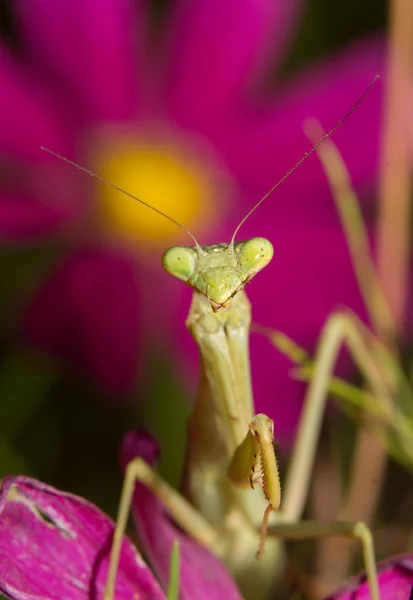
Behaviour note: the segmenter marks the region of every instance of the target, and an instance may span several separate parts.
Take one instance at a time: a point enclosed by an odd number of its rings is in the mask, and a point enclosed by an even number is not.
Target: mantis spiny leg
[[[257,414],[249,425],[248,432],[242,443],[237,448],[228,469],[228,476],[234,484],[240,487],[245,487],[249,485],[254,489],[254,483],[258,481],[261,486],[268,505],[265,511],[261,528],[260,542],[256,557],[261,558],[264,552],[265,539],[267,535],[268,521],[271,512],[279,509],[281,497],[281,490],[277,463],[273,446],[274,436],[274,422],[264,414]]]
[[[127,465],[121,496],[116,525],[114,532],[109,564],[107,579],[104,596],[104,600],[113,600],[115,591],[116,575],[118,567],[122,543],[132,502],[136,481],[144,484],[164,505],[171,517],[182,529],[210,550],[216,542],[217,535],[216,531],[189,502],[182,497],[174,488],[167,483],[141,458],[136,458]]]

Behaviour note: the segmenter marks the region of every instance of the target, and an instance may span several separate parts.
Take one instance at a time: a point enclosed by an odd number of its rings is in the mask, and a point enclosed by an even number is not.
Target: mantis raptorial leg
[[[315,524],[300,529],[300,524],[290,522],[300,517],[309,480],[318,433],[330,369],[324,369],[319,378],[316,391],[310,385],[308,408],[304,413],[300,430],[312,447],[303,453],[303,442],[299,440],[292,471],[286,485],[286,500],[280,506],[280,487],[272,443],[273,423],[266,415],[254,416],[249,366],[248,342],[250,321],[250,305],[242,288],[272,259],[273,249],[269,240],[257,237],[243,242],[235,242],[235,237],[243,223],[266,198],[343,123],[368,93],[377,76],[366,91],[341,121],[332,129],[251,209],[237,227],[229,244],[200,245],[190,232],[171,217],[128,193],[124,193],[159,213],[186,231],[195,243],[194,247],[172,247],[163,256],[163,266],[167,272],[194,288],[194,298],[187,324],[197,343],[202,357],[200,386],[194,410],[189,421],[183,492],[185,499],[169,487],[142,460],[134,461],[127,471],[111,554],[105,600],[113,600],[117,566],[135,481],[143,482],[165,503],[172,517],[190,534],[222,558],[231,569],[246,598],[266,598],[274,582],[274,566],[280,557],[279,542],[273,538],[268,539],[264,548],[266,533],[277,523],[287,522],[280,534],[286,536],[287,530],[295,537],[308,537],[311,531],[317,535]],[[379,600],[373,550],[362,525],[339,524],[331,532],[359,537],[363,540],[372,599]],[[63,159],[123,193],[121,188],[90,171],[58,155]],[[264,494],[242,489],[247,479],[252,486],[259,484]],[[326,535],[326,527],[321,526],[318,535]],[[255,561],[256,550],[261,560]]]

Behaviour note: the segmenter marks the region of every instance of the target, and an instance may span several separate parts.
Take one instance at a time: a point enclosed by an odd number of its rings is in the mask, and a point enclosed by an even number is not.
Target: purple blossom
[[[82,498],[58,490],[34,479],[20,476],[6,478],[1,486],[0,509],[0,590],[9,597],[18,600],[45,597],[55,600],[86,600],[102,598],[106,579],[113,526],[113,522],[94,505]],[[127,600],[137,593],[146,599],[160,600],[165,598],[157,582],[131,542],[125,537],[122,549],[116,589],[117,598]]]
[[[29,477],[6,477],[0,490],[0,590],[15,600],[42,597],[59,600],[97,600],[103,596],[114,524],[110,518],[85,499],[56,489]],[[223,598],[230,600],[240,600],[239,592],[223,564],[174,525],[158,500],[148,489],[138,483],[136,487],[133,509],[143,546],[155,568],[164,589],[168,586],[170,557],[173,541],[178,539],[180,546],[180,600],[219,600]],[[124,538],[116,584],[116,600],[129,600],[135,597],[151,600],[164,599],[165,595],[130,540]],[[125,438],[122,451],[122,460],[130,460],[138,456],[154,462],[157,452],[155,444],[148,435],[134,431]]]
[[[97,192],[95,182],[38,150],[43,145],[99,171],[129,144],[154,147],[181,157],[193,175],[194,201],[180,201],[189,184],[144,190],[143,178],[148,162],[140,173],[138,160],[134,177],[136,193],[184,222],[203,243],[227,240],[246,211],[308,150],[309,143],[301,129],[304,117],[318,117],[326,129],[337,124],[377,72],[383,72],[384,47],[376,37],[353,44],[336,56],[264,91],[262,76],[276,64],[281,65],[299,21],[301,1],[203,0],[193,3],[180,0],[172,5],[164,37],[148,40],[149,3],[113,0],[107,2],[67,0],[52,5],[44,0],[17,0],[12,6],[20,45],[18,55],[0,44],[0,151],[10,159],[10,175],[0,193],[0,238],[10,243],[25,243],[58,234],[68,236],[77,249],[42,288],[23,322],[23,335],[33,343],[54,352],[108,387],[120,391],[130,390],[138,348],[160,339],[166,351],[193,348],[183,326],[190,291],[161,273],[158,264],[162,250],[176,241],[177,231],[155,238],[165,225],[161,218],[136,233],[136,273],[129,267],[114,275],[114,252],[119,253],[119,261],[129,265],[131,240],[107,254],[99,249],[101,260],[88,260],[92,248],[108,238],[103,226],[103,191]],[[346,305],[365,317],[344,239],[322,168],[314,156],[300,167],[243,227],[241,237],[265,235],[275,244],[275,261],[247,290],[253,302],[255,319],[278,328],[311,350],[327,314],[338,305]],[[288,363],[262,340],[253,339],[252,360],[257,410],[276,417],[278,438],[291,434],[299,411],[304,386],[288,378]],[[381,91],[379,85],[335,137],[357,188],[368,199],[375,189]],[[88,291],[106,279],[105,302],[97,303],[94,294],[83,295],[83,280],[88,279]],[[89,325],[83,330],[69,330],[61,323],[78,321]],[[154,218],[143,208],[133,206],[138,220]],[[171,181],[165,171],[151,178],[155,185]],[[132,327],[111,327],[116,314]],[[132,221],[115,213],[112,203],[109,220]],[[122,298],[122,290],[130,290],[136,304]],[[103,173],[120,177],[120,171],[107,168]],[[129,189],[129,170],[120,184]],[[148,257],[142,239],[154,249]],[[128,206],[125,198],[117,197],[117,205]],[[66,289],[71,302],[62,297]]]
[[[60,265],[56,272],[50,276],[30,305],[24,323],[26,336],[36,341],[38,347],[48,353],[66,360],[70,364],[81,364],[85,371],[99,380],[104,380],[106,391],[114,393],[123,389],[131,374],[136,370],[137,356],[138,320],[139,300],[136,269],[132,257],[108,249],[95,247],[72,252]],[[116,350],[116,369],[112,364],[112,356],[107,349],[108,339]],[[94,318],[90,318],[91,307],[94,307]]]
[[[413,584],[413,554],[406,554],[393,557],[378,564],[378,577],[381,600],[406,599],[410,598]],[[368,584],[365,573],[354,578],[347,584],[326,598],[326,600],[370,600],[370,593]]]

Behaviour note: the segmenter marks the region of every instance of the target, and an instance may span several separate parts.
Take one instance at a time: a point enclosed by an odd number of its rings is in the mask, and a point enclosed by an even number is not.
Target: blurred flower
[[[405,598],[406,600],[411,597],[411,593],[413,584],[413,554],[406,554],[393,557],[382,562],[377,565],[380,594],[381,600],[393,600]],[[365,573],[354,578],[346,585],[327,597],[326,600],[370,600],[371,597]]]
[[[0,591],[14,600],[22,600],[31,597],[46,597],[52,600],[86,600],[103,597],[114,525],[110,518],[85,499],[59,490],[29,477],[5,477],[0,492]],[[185,600],[222,600],[240,600],[239,592],[224,566],[205,549],[186,537],[181,530],[172,524],[163,508],[151,492],[139,483],[134,500],[134,510],[140,513],[139,529],[150,533],[150,539],[142,535],[141,540],[158,574],[163,587],[168,588],[172,542],[178,539],[180,546],[180,599]],[[116,600],[129,600],[136,597],[149,600],[166,599],[165,595],[130,540],[125,536],[116,581]],[[145,458],[153,458],[154,445],[150,437],[132,433],[126,440],[130,458],[136,457],[136,453],[131,455],[131,441]]]
[[[183,286],[162,274],[158,264],[163,249],[183,238],[181,232],[166,220],[38,150],[44,145],[94,170],[184,223],[202,243],[227,240],[246,211],[308,150],[308,141],[302,131],[302,122],[309,115],[320,119],[326,130],[338,122],[384,64],[382,43],[374,38],[354,44],[335,57],[277,84],[269,91],[262,76],[280,66],[292,42],[301,7],[300,1],[204,0],[192,3],[181,0],[172,5],[163,35],[154,27],[146,2],[65,0],[51,5],[47,0],[18,0],[12,4],[19,44],[18,53],[0,45],[0,152],[8,160],[0,195],[0,237],[13,244],[61,234],[76,251],[38,294],[24,324],[26,338],[56,352],[110,387],[130,388],[138,345],[155,343],[167,351],[173,345],[176,358],[188,344],[184,329]],[[327,314],[340,303],[364,314],[345,243],[321,166],[315,157],[304,163],[242,228],[241,238],[263,234],[273,241],[276,253],[273,265],[248,288],[253,303],[255,319],[282,330],[303,345],[312,347]],[[258,340],[254,340],[252,356],[257,409],[277,418],[277,437],[287,436],[294,428],[302,395],[302,384],[289,380],[287,362]],[[358,190],[368,197],[373,192],[377,166],[380,92],[378,87],[334,137]],[[101,251],[99,261],[88,258],[92,245],[115,240],[120,262],[133,249],[137,264],[137,275],[128,266],[115,276],[113,252]],[[121,297],[126,288],[139,298],[139,307]],[[71,294],[81,293],[81,278],[87,280],[87,294],[77,301]],[[92,290],[96,280],[99,290],[104,284],[100,306]],[[87,329],[68,328],[66,323],[87,323]],[[124,320],[119,330],[106,324]],[[81,258],[87,238],[85,265]],[[63,298],[66,289],[72,300]]]
[[[80,251],[75,251],[62,261],[58,270],[46,282],[32,302],[26,315],[25,334],[28,338],[36,341],[37,347],[52,355],[62,357],[72,364],[80,364],[89,375],[105,383],[106,391],[114,393],[130,385],[131,376],[136,370],[136,350],[138,334],[139,296],[136,268],[131,257],[102,248],[84,248]]]

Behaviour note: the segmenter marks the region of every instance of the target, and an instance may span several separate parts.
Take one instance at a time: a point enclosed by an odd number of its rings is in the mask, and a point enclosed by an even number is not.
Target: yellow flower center
[[[121,135],[107,137],[94,151],[94,166],[100,175],[173,218],[192,232],[199,241],[202,234],[221,218],[226,211],[227,187],[222,185],[223,176],[204,155],[191,145],[186,146],[168,136]],[[167,248],[178,241],[188,245],[192,244],[191,239],[174,224],[164,217],[132,199],[122,195],[115,189],[99,184],[98,195],[98,210],[105,228],[136,244],[142,249],[155,245]]]

